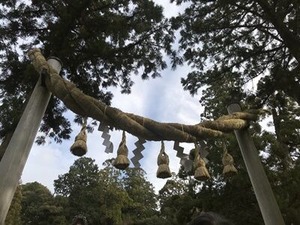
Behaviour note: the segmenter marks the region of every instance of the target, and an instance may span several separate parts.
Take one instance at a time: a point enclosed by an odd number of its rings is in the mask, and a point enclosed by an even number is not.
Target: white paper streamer
[[[133,151],[134,157],[131,158],[131,161],[135,167],[135,168],[139,168],[141,167],[141,163],[140,165],[139,160],[143,158],[143,156],[141,152],[146,148],[142,145],[146,142],[144,139],[140,139],[140,137],[137,142],[135,142],[136,147]]]
[[[105,150],[106,153],[113,153],[113,144],[110,140],[109,129],[107,125],[103,123],[100,123],[99,128],[98,126],[98,130],[103,132],[101,136],[104,140],[102,144],[106,147]]]
[[[187,154],[183,153],[184,149],[184,148],[180,146],[178,141],[174,141],[174,146],[173,148],[176,152],[177,150],[177,152],[176,156],[180,158],[181,159],[185,156],[187,156]]]
[[[183,154],[184,148],[180,146],[178,141],[174,141],[174,145],[173,149],[178,152],[177,153],[176,155],[179,159],[180,157],[180,164],[183,166],[185,171],[191,171],[192,169],[193,161],[189,159],[189,155],[184,153]]]
[[[184,153],[184,148],[180,146],[178,141],[174,141],[174,145],[173,149],[178,152],[177,153],[176,155],[179,159],[180,157],[180,163],[183,167],[186,172],[187,170],[187,172],[192,170],[193,160],[191,160],[189,159],[189,155]],[[205,145],[206,145],[204,141],[200,141],[199,144],[200,145],[199,150],[200,155],[207,164],[210,161],[206,158],[205,157],[210,153],[205,149]]]
[[[206,164],[210,161],[205,157],[210,153],[206,150],[206,143],[204,141],[200,141],[199,143],[200,147],[199,153],[201,157],[205,162]]]

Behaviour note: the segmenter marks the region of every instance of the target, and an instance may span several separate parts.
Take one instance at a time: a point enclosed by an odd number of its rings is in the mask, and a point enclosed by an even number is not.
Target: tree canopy
[[[63,210],[62,206],[56,204],[55,200],[52,195],[48,188],[44,186],[37,182],[28,183],[21,186],[22,195],[21,202],[21,224],[34,224],[45,225],[50,223],[53,224],[64,224],[65,220],[63,216]]]
[[[38,76],[23,53],[33,47],[40,47],[46,57],[54,55],[63,60],[62,80],[69,80],[85,94],[103,102],[98,104],[104,109],[109,104],[113,94],[105,91],[108,86],[121,86],[123,93],[129,93],[132,85],[131,74],[139,74],[142,78],[159,77],[159,71],[166,67],[165,52],[174,68],[184,62],[191,66],[191,71],[182,80],[183,87],[195,96],[201,90],[200,103],[204,109],[201,119],[211,120],[226,114],[226,105],[238,101],[245,108],[264,108],[267,113],[261,119],[268,118],[273,129],[266,129],[255,122],[251,124],[250,129],[281,210],[287,224],[296,224],[300,222],[299,191],[299,177],[300,117],[299,67],[300,57],[299,4],[298,0],[248,0],[244,1],[170,0],[179,5],[187,2],[185,11],[169,20],[164,18],[162,9],[150,0],[138,1],[105,0],[55,1],[46,0],[27,3],[20,1],[6,1],[0,4],[0,58],[0,68],[2,75],[0,79],[0,138],[2,142],[0,150],[2,154]],[[68,173],[60,176],[55,182],[58,203],[68,208],[63,217],[68,221],[79,212],[85,211],[93,224],[158,224],[180,224],[188,222],[197,209],[218,211],[228,218],[244,224],[263,224],[241,156],[236,150],[237,144],[233,136],[229,135],[220,141],[211,139],[206,142],[210,151],[208,168],[212,175],[212,179],[202,183],[195,181],[186,170],[180,169],[178,176],[168,181],[158,197],[153,194],[153,188],[144,178],[144,172],[134,169],[124,172],[116,171],[108,161],[104,170],[100,170],[91,159],[82,158],[75,162]],[[70,137],[72,123],[63,115],[67,108],[56,98],[51,98],[40,130],[58,142]],[[33,196],[47,199],[46,205],[25,209],[39,216],[41,209],[46,209],[49,219],[58,208],[51,212],[49,192],[35,183],[24,187],[24,203],[27,198],[34,202]],[[222,170],[220,160],[223,153],[220,142],[225,142],[233,155],[239,171],[236,177],[226,179],[220,176]],[[130,118],[135,118],[139,126],[148,124],[144,118],[130,114],[125,115]],[[177,31],[179,40],[177,53],[172,49]],[[171,124],[181,131],[194,128]],[[154,123],[154,127],[164,126],[169,129],[172,125]],[[160,212],[155,209],[156,199],[160,202]],[[15,208],[10,212],[18,214],[18,199]],[[31,195],[33,185],[39,194]],[[37,142],[44,143],[42,136]],[[161,133],[155,140],[165,136]],[[134,127],[129,124],[121,128]],[[49,87],[55,88],[54,82]],[[141,218],[137,218],[136,211]]]
[[[244,1],[194,1],[190,0],[182,1],[171,1],[179,4],[186,2],[191,3],[182,14],[172,19],[172,28],[180,30],[180,48],[183,52],[184,60],[190,64],[194,69],[187,78],[182,80],[184,87],[194,95],[200,87],[217,85],[218,80],[224,80],[230,77],[233,79],[228,85],[228,90],[240,100],[239,89],[255,78],[259,78],[257,94],[260,100],[256,104],[263,104],[270,95],[276,91],[282,91],[288,96],[292,98],[300,104],[298,88],[299,84],[299,68],[300,56],[299,46],[300,42],[299,33],[299,25],[297,25],[298,5],[298,1],[291,0],[285,1],[268,1],[264,0]]]
[[[70,219],[79,214],[84,215],[88,220],[88,224],[120,224],[124,223],[133,224],[139,221],[151,218],[158,214],[156,204],[156,197],[153,185],[146,180],[144,172],[140,169],[130,168],[123,172],[118,170],[113,167],[111,160],[104,162],[104,168],[99,170],[94,160],[90,158],[82,157],[74,162],[68,173],[61,175],[54,182],[56,197],[60,196],[67,200],[66,206],[69,210],[65,211],[66,218]]]
[[[49,224],[69,225],[77,218],[82,218],[92,225],[129,225],[144,224],[148,225],[155,224],[164,224],[164,220],[158,219],[159,213],[157,206],[157,195],[155,194],[153,185],[147,180],[145,172],[141,169],[130,168],[122,172],[113,167],[112,160],[108,160],[103,163],[103,168],[99,169],[94,160],[86,157],[82,157],[75,161],[67,173],[60,175],[54,180],[55,194],[51,193],[48,188],[37,182],[23,184],[19,186],[16,192],[6,220],[7,224],[17,225],[34,224],[38,225]]]
[[[298,174],[295,169],[299,164],[299,79],[299,40],[299,1],[267,1],[263,0],[245,1],[183,1],[177,0],[176,4],[189,3],[184,12],[172,19],[172,28],[180,32],[179,48],[183,58],[193,69],[182,81],[184,88],[194,95],[201,91],[200,103],[205,108],[201,118],[206,119],[215,118],[226,113],[226,106],[233,102],[239,102],[246,108],[265,108],[268,112],[262,119],[267,118],[270,122],[262,127],[257,124],[252,124],[251,131],[260,154],[275,194],[287,223],[300,220],[294,213],[299,210],[299,207],[294,208],[293,200],[286,197],[282,188],[292,188],[286,181],[287,177],[292,177],[297,184]],[[222,192],[233,187],[230,181],[225,186],[221,188]],[[214,146],[214,153],[210,152],[210,157],[214,157],[218,152]],[[217,165],[210,161],[213,170],[217,169]],[[230,146],[235,142],[230,137],[228,141]],[[211,145],[218,146],[214,140]],[[298,190],[292,194],[298,195]],[[236,154],[236,161],[240,156]],[[244,196],[239,196],[240,200]]]
[[[30,2],[18,1],[6,1],[0,4],[0,32],[1,36],[0,41],[1,50],[0,57],[1,76],[0,83],[1,111],[1,121],[0,138],[2,139],[14,130],[24,105],[38,76],[29,65],[25,53],[33,46],[41,47],[46,57],[53,56],[59,57],[63,62],[62,76],[71,81],[85,93],[109,104],[112,97],[111,93],[104,90],[109,86],[121,86],[123,93],[129,93],[133,83],[130,76],[134,74],[140,74],[143,79],[160,76],[160,71],[166,67],[166,63],[163,57],[163,51],[171,55],[175,55],[170,45],[174,36],[168,29],[168,24],[162,13],[162,7],[157,5],[152,1],[122,1],[118,0],[100,1],[81,0],[76,2],[68,1],[34,1]],[[53,98],[50,102],[40,130],[58,142],[70,137],[71,128],[69,120],[62,115],[67,109],[61,105],[57,99]],[[40,138],[38,143],[43,143],[44,138]]]

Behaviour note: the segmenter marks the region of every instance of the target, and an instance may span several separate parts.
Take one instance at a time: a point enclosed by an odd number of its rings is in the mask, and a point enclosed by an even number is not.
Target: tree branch
[[[300,53],[299,49],[300,43],[300,38],[299,38],[295,35],[293,35],[281,20],[279,20],[277,13],[273,10],[266,0],[256,0],[256,1],[264,11],[267,17],[266,19],[270,19],[268,20],[274,25],[275,29],[276,29],[286,45],[289,49],[291,53],[300,64]]]

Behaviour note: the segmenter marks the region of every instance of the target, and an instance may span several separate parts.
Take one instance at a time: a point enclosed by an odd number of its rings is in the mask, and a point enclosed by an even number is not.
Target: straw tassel
[[[126,145],[126,138],[125,131],[123,131],[121,143],[120,144],[117,153],[117,158],[115,159],[114,166],[118,169],[124,170],[129,166],[130,162],[128,158],[128,149]]]
[[[236,174],[237,174],[237,170],[234,165],[234,161],[233,157],[229,154],[226,148],[225,144],[223,144],[224,153],[223,155],[222,162],[224,166],[223,173],[224,176],[226,177],[230,177]]]
[[[194,178],[201,181],[204,181],[210,178],[210,176],[206,167],[206,163],[205,162],[201,157],[199,153],[199,148],[196,143],[195,145],[195,149],[194,166],[195,171],[194,174]]]
[[[162,179],[168,178],[172,176],[171,173],[169,166],[169,158],[165,151],[165,147],[163,141],[161,143],[161,149],[157,159],[158,168],[156,176],[159,178],[164,178]]]
[[[78,157],[85,155],[87,152],[87,147],[86,140],[87,142],[86,125],[86,121],[87,119],[85,118],[83,123],[82,128],[79,134],[75,137],[75,141],[71,147],[70,150],[71,151],[73,155],[80,156]]]

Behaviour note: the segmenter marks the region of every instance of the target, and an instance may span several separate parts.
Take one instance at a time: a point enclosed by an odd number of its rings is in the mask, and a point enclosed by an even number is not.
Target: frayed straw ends
[[[195,169],[194,178],[200,181],[204,181],[210,178],[210,176],[208,170],[207,170],[205,161],[204,161],[199,155],[196,159],[197,162],[195,162]]]
[[[87,138],[86,131],[86,127],[84,126],[81,130],[79,134],[75,137],[75,141],[73,145],[71,146],[70,151],[71,151],[73,155],[80,156],[78,157],[85,155],[87,152],[87,143],[86,145]]]
[[[223,170],[223,174],[225,177],[229,177],[233,176],[237,174],[237,170],[234,165],[234,161],[232,156],[226,151],[225,151],[223,155],[222,162],[224,166]]]
[[[195,171],[194,173],[194,177],[195,179],[200,181],[204,181],[210,178],[210,176],[208,170],[207,170],[205,161],[202,159],[199,153],[199,148],[196,143],[195,145],[195,149],[194,166]]]
[[[158,169],[156,174],[157,178],[161,178],[163,179],[168,178],[172,176],[169,166],[169,158],[167,154],[165,153],[165,149],[163,141],[162,140],[161,149],[157,159]]]
[[[128,158],[128,149],[126,145],[126,140],[125,131],[123,131],[122,140],[120,144],[117,152],[117,156],[114,162],[114,167],[118,168],[116,169],[124,170],[129,166],[130,162]]]

